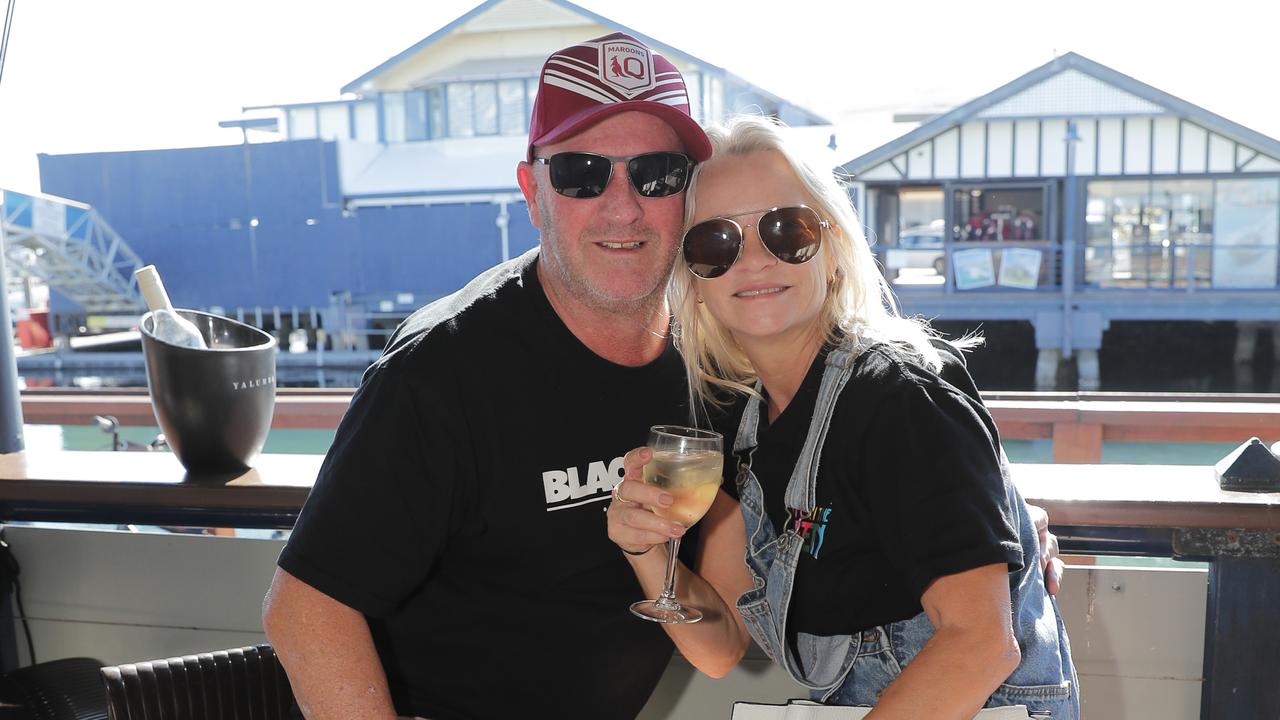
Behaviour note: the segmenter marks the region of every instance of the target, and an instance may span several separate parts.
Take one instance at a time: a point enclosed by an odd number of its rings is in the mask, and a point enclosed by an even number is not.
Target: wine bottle
[[[207,344],[195,324],[179,315],[172,305],[155,266],[148,265],[137,270],[135,276],[140,290],[152,313],[152,335],[163,342],[193,349],[208,349]]]

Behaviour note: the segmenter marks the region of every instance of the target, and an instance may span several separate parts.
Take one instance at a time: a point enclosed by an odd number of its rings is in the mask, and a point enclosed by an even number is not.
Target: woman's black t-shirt
[[[875,344],[856,359],[852,376],[839,397],[819,463],[816,512],[807,518],[785,507],[783,498],[809,429],[828,350],[821,351],[789,406],[770,424],[762,411],[752,468],[763,489],[766,510],[775,528],[802,527],[806,540],[797,571],[787,625],[790,636],[799,631],[817,635],[851,634],[868,628],[914,617],[922,611],[921,596],[934,579],[989,564],[1006,562],[1012,570],[1022,567],[1022,555],[1007,495],[997,431],[956,351],[940,348],[944,364],[939,377],[895,347]],[[736,493],[730,476],[725,490]]]

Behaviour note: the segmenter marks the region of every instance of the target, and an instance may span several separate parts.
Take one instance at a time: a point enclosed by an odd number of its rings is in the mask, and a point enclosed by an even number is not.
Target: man
[[[677,248],[690,163],[708,158],[710,145],[690,115],[684,82],[673,64],[620,32],[553,53],[542,69],[525,159],[516,175],[541,238],[539,249],[487,271],[457,293],[417,311],[398,331],[382,357],[366,373],[295,528],[264,604],[264,624],[308,718],[394,718],[397,713],[439,719],[526,715],[631,719],[639,712],[668,664],[673,646],[659,626],[636,619],[625,608],[644,594],[624,557],[606,535],[604,505],[622,474],[622,455],[643,442],[650,424],[688,422],[683,369],[667,338],[668,316],[663,294]],[[681,584],[682,597],[697,598],[742,569],[697,567],[711,585]],[[726,540],[713,515],[701,527],[703,548]]]
[[[543,68],[531,125],[528,157],[516,174],[541,237],[539,250],[491,269],[455,294],[414,313],[363,379],[285,551],[264,607],[264,622],[308,718],[502,717],[530,711],[537,716],[634,718],[669,663],[672,646],[660,626],[636,619],[625,608],[643,594],[623,556],[607,537],[603,509],[622,472],[622,454],[643,442],[650,424],[688,422],[682,368],[667,338],[668,320],[663,294],[677,248],[690,163],[708,158],[710,144],[690,116],[684,82],[674,66],[633,38],[617,33],[554,53]]]

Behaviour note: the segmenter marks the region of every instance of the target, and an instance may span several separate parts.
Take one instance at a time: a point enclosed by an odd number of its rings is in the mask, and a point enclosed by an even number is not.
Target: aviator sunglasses
[[[667,197],[681,192],[686,188],[693,163],[689,156],[678,152],[652,152],[629,157],[615,157],[583,152],[561,152],[546,158],[534,158],[533,163],[549,165],[551,185],[557,193],[570,198],[594,198],[603,194],[611,178],[615,162],[625,162],[629,179],[637,193],[646,198]]]
[[[725,274],[740,257],[744,239],[744,227],[731,218],[764,212],[755,226],[763,245],[769,253],[779,260],[791,264],[802,264],[816,256],[821,244],[823,230],[831,227],[815,210],[803,205],[752,211],[708,219],[694,225],[685,233],[682,245],[683,256],[691,272],[700,278],[711,279]]]

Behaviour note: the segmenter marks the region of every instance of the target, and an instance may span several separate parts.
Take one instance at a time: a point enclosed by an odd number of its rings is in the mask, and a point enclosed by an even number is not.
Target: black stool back
[[[284,671],[270,645],[262,645],[103,668],[100,675],[106,685],[109,720],[289,720],[302,717],[294,710],[293,695]]]

